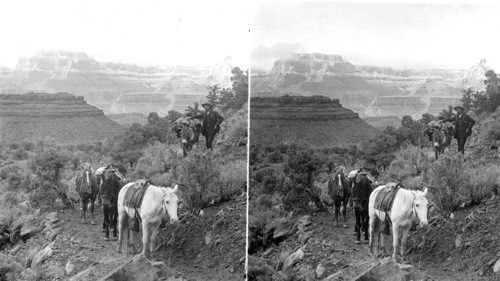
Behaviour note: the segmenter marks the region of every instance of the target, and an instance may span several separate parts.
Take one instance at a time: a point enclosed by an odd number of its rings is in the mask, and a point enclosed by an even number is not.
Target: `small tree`
[[[219,99],[221,88],[218,84],[214,84],[214,85],[207,87],[208,91],[208,95],[206,97],[209,103],[213,104],[214,106],[218,106],[219,104]]]
[[[463,96],[462,97],[460,100],[462,104],[462,105],[466,111],[471,110],[473,107],[473,100],[474,102],[473,93],[474,93],[471,87],[470,89],[470,87],[466,89],[462,89]]]
[[[29,166],[30,170],[40,179],[42,187],[51,187],[58,195],[66,206],[73,206],[67,195],[65,186],[61,182],[61,176],[64,166],[69,162],[69,157],[58,149],[54,147],[50,147],[46,149],[38,150],[34,159],[30,161]]]

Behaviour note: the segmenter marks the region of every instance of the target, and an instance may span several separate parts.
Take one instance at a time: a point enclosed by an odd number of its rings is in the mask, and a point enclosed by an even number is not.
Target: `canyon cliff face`
[[[41,140],[65,144],[100,141],[119,134],[123,132],[124,128],[105,116],[102,110],[88,104],[82,96],[77,96],[66,93],[49,94],[43,93],[29,93],[27,94],[0,94],[0,143],[7,143],[25,141],[31,141],[35,142]]]
[[[449,105],[457,104],[462,96],[461,89],[471,87],[476,90],[484,90],[484,74],[489,68],[484,59],[469,70],[452,70],[438,69],[416,70],[397,70],[385,67],[367,66],[358,66],[346,61],[339,55],[314,54],[293,54],[290,58],[277,60],[268,75],[261,74],[252,76],[252,96],[280,96],[285,94],[306,96],[321,95],[338,100],[346,107],[358,113],[362,117],[401,116],[410,115],[419,119],[423,113],[436,114]]]
[[[284,96],[278,97],[251,97],[250,115],[251,141],[258,144],[275,144],[281,141],[289,142],[303,141],[314,147],[328,147],[345,144],[355,144],[369,137],[379,134],[380,132],[359,118],[358,114],[353,111],[343,107],[339,100],[320,96],[303,97],[299,96]]]
[[[121,94],[165,94],[169,100],[174,100],[173,95],[178,94],[190,94],[193,99],[190,105],[207,95],[207,86],[218,84],[224,87],[231,87],[230,79],[232,66],[229,58],[212,67],[196,67],[180,66],[158,67],[145,67],[129,64],[99,62],[83,53],[78,53],[62,51],[51,51],[49,52],[41,52],[31,57],[20,59],[15,69],[0,71],[0,90],[5,93],[14,93],[34,91],[39,92],[68,92],[83,96],[88,103],[102,109],[106,114],[113,113],[122,113],[123,108],[133,108],[135,104],[121,104],[121,109],[112,111],[112,106],[121,101],[133,100]],[[144,101],[141,106],[142,110],[140,113],[147,114],[156,110],[157,105],[152,103],[149,108]],[[171,108],[181,111],[184,109],[174,103]],[[133,113],[138,111],[132,111],[124,113]]]

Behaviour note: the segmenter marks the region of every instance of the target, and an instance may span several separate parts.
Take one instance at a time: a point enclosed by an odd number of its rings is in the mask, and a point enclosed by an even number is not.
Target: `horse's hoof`
[[[96,224],[95,221],[92,220],[91,223],[91,225],[95,225]]]
[[[344,223],[343,226],[343,228],[347,228],[347,224]]]
[[[359,240],[356,240],[355,243],[356,244],[360,244],[363,243]]]
[[[104,240],[105,241],[109,241],[112,240],[108,237],[105,237]]]
[[[101,232],[104,233],[107,231],[104,229],[102,229]]]

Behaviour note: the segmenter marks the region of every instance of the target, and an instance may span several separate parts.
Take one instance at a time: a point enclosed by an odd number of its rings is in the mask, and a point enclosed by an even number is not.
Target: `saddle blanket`
[[[151,181],[147,180],[137,180],[126,192],[124,200],[124,205],[131,208],[139,208],[141,207],[145,192],[151,183]]]
[[[375,199],[374,208],[380,211],[389,212],[392,208],[393,203],[396,195],[400,188],[404,188],[402,184],[400,183],[388,183],[385,188],[382,189],[377,195]]]

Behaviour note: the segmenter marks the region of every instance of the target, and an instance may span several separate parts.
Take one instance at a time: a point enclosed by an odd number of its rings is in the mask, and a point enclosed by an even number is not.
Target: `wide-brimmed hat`
[[[206,105],[210,106],[212,109],[214,106],[214,105],[210,103],[203,103],[202,106],[203,107]]]
[[[461,108],[462,110],[466,110],[465,109],[463,106],[459,105],[455,106],[454,109],[455,111],[457,108]]]

